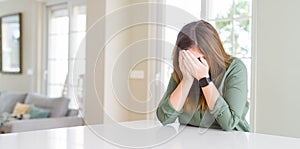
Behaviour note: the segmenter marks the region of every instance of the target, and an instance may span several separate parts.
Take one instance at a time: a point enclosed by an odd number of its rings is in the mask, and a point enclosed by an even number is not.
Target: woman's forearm
[[[202,87],[202,90],[205,97],[206,101],[208,105],[208,108],[211,110],[213,110],[216,102],[218,98],[220,95],[219,91],[218,91],[213,82],[210,82],[209,85],[208,85],[204,87]]]
[[[173,107],[176,111],[180,111],[182,108],[185,102],[191,87],[193,83],[193,80],[183,79],[179,84],[172,94],[170,96],[170,102]]]

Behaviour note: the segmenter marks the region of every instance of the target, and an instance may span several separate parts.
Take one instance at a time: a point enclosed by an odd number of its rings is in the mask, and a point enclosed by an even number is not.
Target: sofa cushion
[[[13,111],[13,115],[24,114],[26,114],[28,111],[30,107],[30,105],[24,104],[18,102],[15,106]]]
[[[50,112],[49,110],[44,109],[33,106],[30,106],[28,113],[30,115],[30,119],[45,118],[47,118],[49,116]]]
[[[44,96],[32,93],[29,93],[26,98],[25,100],[25,104],[31,104],[37,107],[49,110],[50,112],[49,117],[61,117],[65,116],[68,110],[69,99],[67,98],[62,97],[58,98],[51,98]]]
[[[26,97],[26,93],[9,92],[2,92],[0,96],[0,115],[5,112],[12,113],[15,106],[17,102],[24,103],[25,97]]]

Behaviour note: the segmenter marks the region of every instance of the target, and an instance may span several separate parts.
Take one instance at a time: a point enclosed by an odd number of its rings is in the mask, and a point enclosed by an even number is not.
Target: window
[[[49,14],[48,47],[47,64],[48,68],[47,89],[47,93],[48,95],[53,97],[57,96],[61,96],[67,76],[68,72],[68,61],[69,57],[68,53],[69,45],[69,17],[68,10],[66,7],[62,6],[60,7],[53,7],[49,9]]]
[[[47,22],[48,26],[47,31],[47,38],[46,57],[45,61],[46,65],[44,86],[45,88],[44,92],[51,97],[59,97],[63,96],[71,99],[69,107],[72,108],[78,108],[82,109],[84,93],[85,60],[85,47],[86,19],[86,6],[80,3],[80,4],[64,3],[66,4],[61,4],[47,7]]]
[[[227,1],[217,0],[206,0],[207,6],[207,10],[202,12],[206,19],[216,28],[223,43],[223,45],[227,53],[239,58],[243,61],[247,68],[248,76],[248,101],[250,101],[251,71],[251,21],[252,15],[251,8],[252,0],[231,0]],[[250,110],[246,116],[246,120],[250,123]],[[203,13],[207,12],[207,14]]]
[[[218,31],[224,47],[227,53],[239,58],[244,62],[247,68],[248,72],[248,99],[250,99],[251,67],[251,20],[252,1],[250,0],[188,0],[166,0],[166,5],[174,6],[187,12],[193,16],[198,19],[204,19],[211,23],[216,29]],[[164,37],[163,35],[164,40],[174,46],[175,44],[178,31],[174,29],[166,27],[163,27]],[[163,80],[166,87],[167,85],[170,74],[173,70],[173,68],[169,67],[162,68],[164,73]],[[168,61],[172,62],[172,56],[168,48],[171,46],[166,46],[164,51],[163,58]],[[168,10],[168,7],[166,7],[165,14],[165,22],[169,22],[168,18],[169,19],[174,19],[174,15],[172,18],[172,12]],[[184,25],[183,23],[189,23],[187,22],[178,22],[180,27]],[[250,116],[248,111],[248,115],[246,117],[248,122],[250,122]]]

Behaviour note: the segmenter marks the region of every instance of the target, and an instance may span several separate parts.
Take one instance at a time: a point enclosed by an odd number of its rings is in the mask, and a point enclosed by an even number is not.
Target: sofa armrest
[[[79,110],[77,109],[68,109],[66,116],[70,116],[68,117],[73,116],[78,116],[79,112]]]
[[[8,132],[22,132],[27,131],[40,130],[57,128],[68,127],[77,126],[81,126],[83,125],[83,121],[81,117],[73,116],[72,117],[68,117],[50,118],[38,119],[20,120],[12,121],[8,123],[7,124],[9,128]]]

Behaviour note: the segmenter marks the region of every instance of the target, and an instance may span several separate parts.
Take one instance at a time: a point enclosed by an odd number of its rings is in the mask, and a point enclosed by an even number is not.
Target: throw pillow
[[[26,114],[28,111],[30,107],[30,105],[24,104],[18,102],[15,107],[13,113],[13,115]]]
[[[30,115],[30,119],[46,118],[49,116],[50,112],[49,110],[44,109],[33,106],[32,105],[29,109],[28,114]]]

